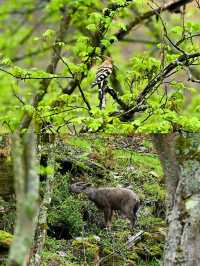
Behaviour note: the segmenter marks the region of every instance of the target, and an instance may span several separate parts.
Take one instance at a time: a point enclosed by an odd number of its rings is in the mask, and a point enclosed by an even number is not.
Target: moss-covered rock
[[[0,247],[7,248],[9,248],[11,244],[13,239],[13,235],[5,231],[1,230],[0,231]]]

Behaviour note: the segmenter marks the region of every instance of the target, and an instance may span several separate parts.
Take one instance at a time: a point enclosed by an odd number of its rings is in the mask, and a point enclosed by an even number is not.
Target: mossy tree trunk
[[[53,191],[53,187],[55,179],[54,171],[55,165],[55,151],[56,147],[55,134],[51,131],[49,131],[47,127],[52,126],[48,123],[43,123],[38,127],[40,128],[37,140],[41,150],[40,166],[46,171],[40,176],[40,181],[44,183],[43,195],[40,199],[40,203],[39,212],[37,219],[35,234],[29,261],[28,265],[33,266],[39,266],[41,263],[41,253],[44,247],[45,240],[47,235],[47,227],[48,229],[47,222],[48,210],[51,202]]]
[[[28,265],[29,256],[35,230],[36,223],[36,219],[38,214],[39,192],[39,178],[36,171],[37,162],[36,159],[36,143],[35,134],[31,131],[20,137],[18,132],[13,136],[13,149],[12,153],[14,173],[17,214],[14,237],[9,253],[8,266],[24,266]]]
[[[200,133],[192,134],[186,133],[181,135],[175,134],[166,135],[156,134],[153,135],[153,141],[157,150],[162,163],[166,179],[166,184],[168,195],[168,204],[167,221],[169,226],[166,240],[164,256],[164,266],[173,266],[177,265],[186,266],[196,266],[200,265],[200,195]]]
[[[44,193],[40,206],[39,214],[38,216],[36,230],[35,232],[34,243],[32,247],[31,256],[29,264],[31,266],[39,266],[41,262],[41,252],[43,249],[47,233],[47,220],[48,210],[51,202],[53,190],[54,181],[54,164],[55,166],[54,149],[55,149],[54,144],[46,143],[46,149],[48,149],[48,155],[47,159],[48,165],[48,171],[46,177],[44,192]]]

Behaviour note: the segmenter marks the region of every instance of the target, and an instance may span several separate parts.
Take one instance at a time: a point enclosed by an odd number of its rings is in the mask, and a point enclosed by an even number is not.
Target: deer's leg
[[[131,228],[133,229],[136,221],[137,216],[136,218],[136,214],[133,209],[134,208],[125,208],[124,211],[124,216],[129,219],[129,220],[131,224]]]
[[[136,221],[136,215],[133,214],[127,218],[130,220],[131,224],[131,228],[133,229]]]
[[[111,208],[108,207],[104,209],[104,214],[105,224],[107,228],[111,228],[112,223],[112,219],[113,211]]]
[[[136,203],[132,210],[130,210],[129,215],[128,217],[131,223],[132,228],[132,230],[134,226],[137,219],[137,212],[139,208],[139,204],[141,203],[137,202]]]

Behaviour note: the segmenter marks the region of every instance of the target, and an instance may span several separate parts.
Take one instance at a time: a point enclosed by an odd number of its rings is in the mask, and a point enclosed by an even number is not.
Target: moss
[[[124,259],[124,257],[117,254],[111,254],[107,256],[105,256],[105,257],[101,259],[101,265],[104,266],[113,266],[111,265],[118,266],[127,265],[126,262],[127,261],[125,257]]]
[[[140,216],[139,219],[139,223],[142,228],[147,230],[147,228],[149,232],[150,231],[156,226],[164,226],[165,224],[165,220],[164,222],[161,218],[152,216],[151,213],[151,211],[145,211],[145,213]],[[148,208],[145,209],[151,210],[152,209],[148,207]]]
[[[151,245],[149,249],[150,252],[152,257],[161,257],[163,250],[163,246],[158,244],[154,244],[156,245]]]
[[[91,148],[90,145],[91,147],[91,143],[85,138],[81,138],[80,136],[76,137],[76,136],[71,137],[67,136],[69,137],[64,141],[67,143],[73,146],[75,146],[84,150],[85,151],[89,152]]]
[[[66,138],[66,142],[72,144],[74,149],[78,148],[78,158],[83,158],[83,156],[96,162],[101,166],[105,166],[105,161],[108,162],[107,168],[115,168],[112,177],[105,175],[98,179],[96,175],[97,171],[95,167],[93,176],[84,166],[84,160],[76,163],[77,168],[84,169],[84,173],[80,176],[80,180],[86,180],[96,185],[115,186],[132,185],[135,192],[141,196],[139,199],[150,200],[151,206],[146,206],[141,208],[139,213],[134,235],[140,230],[147,231],[139,241],[128,251],[127,242],[131,234],[128,220],[113,217],[112,229],[110,231],[102,230],[101,226],[103,222],[103,214],[90,201],[86,200],[87,196],[69,194],[67,190],[68,184],[70,179],[78,179],[77,175],[69,176],[64,176],[57,178],[54,189],[54,193],[49,213],[48,222],[53,225],[55,222],[64,221],[67,229],[70,233],[70,238],[77,237],[75,240],[69,239],[64,244],[59,240],[46,244],[49,248],[45,252],[46,263],[51,260],[52,256],[58,261],[59,250],[66,252],[66,256],[60,259],[60,265],[76,265],[94,265],[94,261],[99,257],[101,261],[101,265],[110,266],[127,265],[158,265],[157,261],[150,262],[155,258],[160,258],[162,253],[164,235],[161,231],[165,224],[159,213],[154,211],[163,208],[164,203],[165,191],[161,184],[163,175],[160,163],[156,154],[147,154],[146,149],[144,155],[144,148],[139,152],[124,148],[123,138],[119,144],[117,138],[110,139],[102,138],[100,141],[96,136],[91,141],[90,137]],[[151,143],[150,142],[145,144],[151,149]],[[142,259],[146,260],[144,264],[140,264]],[[63,152],[58,152],[63,157]],[[99,239],[94,237],[94,235],[99,236]],[[154,205],[162,203],[162,206]],[[83,238],[77,238],[83,234]],[[68,157],[70,155],[65,153]]]
[[[164,245],[165,232],[165,228],[158,228],[154,227],[152,231],[148,232],[144,232],[143,236],[142,237],[142,241],[137,243],[134,251],[142,258],[159,258],[162,256]]]
[[[67,261],[68,260],[64,257],[60,256],[60,254],[53,253],[53,252],[44,251],[42,252],[41,261],[41,266],[47,266],[51,265],[56,266],[78,266],[78,264],[73,264]]]
[[[133,251],[132,251],[128,253],[128,259],[135,261],[139,261],[139,257],[137,253]]]
[[[122,231],[118,231],[115,233],[115,237],[119,240],[124,241],[130,236],[130,231],[128,230],[124,230]]]
[[[163,201],[165,200],[165,197],[166,193],[163,187],[162,187],[158,184],[157,183],[151,184],[147,184],[149,183],[145,184],[144,185],[144,192],[154,199],[155,201],[155,199]]]
[[[99,256],[99,247],[95,244],[90,242],[88,238],[86,239],[82,238],[84,239],[73,240],[71,245],[73,256],[77,258],[78,259],[80,263],[87,261],[89,264],[94,262]]]
[[[125,151],[121,149],[116,149],[112,152],[114,152],[115,157],[118,162],[119,166],[126,166],[127,164],[130,165],[130,163],[136,165],[138,170],[140,169],[150,171],[152,170],[156,172],[159,176],[164,174],[163,173],[162,168],[158,158],[157,157],[157,156],[150,154],[144,154],[131,151]]]
[[[156,243],[152,244],[152,242],[145,242],[145,240],[142,244],[142,242],[138,243],[135,249],[135,251],[140,258],[152,259],[155,258],[161,258],[161,257],[163,253],[163,244],[160,243]]]
[[[66,188],[67,188],[66,183],[66,177],[61,176],[57,176],[56,179],[56,183],[54,187],[54,193],[52,198],[51,207],[48,214],[48,223],[49,227],[62,223],[65,224],[66,230],[67,230],[69,235],[72,235],[77,234],[81,231],[83,227],[83,223],[82,212],[84,202],[76,197],[67,193]]]
[[[136,265],[139,266],[148,266],[146,265],[151,266],[159,266],[162,264],[157,260],[150,260],[152,261],[148,261],[148,265],[146,261],[141,261]]]
[[[0,230],[0,247],[9,248],[11,244],[13,239],[13,235],[9,233],[2,230]]]

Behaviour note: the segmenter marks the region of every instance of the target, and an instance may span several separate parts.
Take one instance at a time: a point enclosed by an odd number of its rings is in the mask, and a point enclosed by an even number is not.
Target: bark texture
[[[168,197],[170,200],[170,204],[168,204],[168,211],[167,218],[169,225],[168,233],[166,241],[164,257],[164,266],[173,266],[177,265],[186,266],[196,266],[200,265],[200,207],[200,133],[192,134],[187,133],[183,135],[162,135],[156,134],[153,136],[153,140],[161,160],[166,178]]]
[[[41,201],[40,207],[35,235],[34,244],[32,248],[31,257],[29,265],[32,266],[39,266],[41,262],[41,252],[43,249],[46,237],[47,231],[47,215],[48,209],[50,205],[53,191],[54,177],[54,166],[55,162],[54,155],[54,149],[49,145],[48,167],[50,167],[52,172],[47,175],[46,180],[46,185],[44,193],[42,203]]]
[[[35,136],[33,132],[29,132],[25,135],[23,137],[19,137],[19,132],[14,135],[13,141],[13,149],[12,153],[13,161],[14,174],[15,184],[15,190],[17,206],[17,216],[15,228],[14,239],[10,249],[8,262],[7,266],[26,266],[28,262],[30,250],[32,243],[33,237],[35,230],[36,218],[38,214],[39,190],[39,178],[36,171],[36,141]]]

